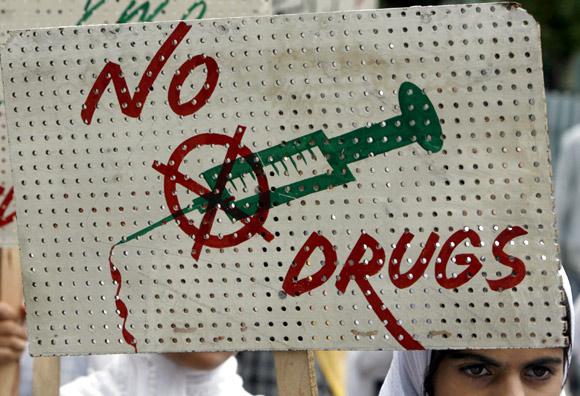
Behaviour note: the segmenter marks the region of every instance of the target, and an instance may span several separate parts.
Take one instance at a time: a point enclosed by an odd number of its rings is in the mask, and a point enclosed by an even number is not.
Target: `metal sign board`
[[[18,223],[32,354],[55,354],[180,351],[323,349],[393,349],[564,346],[561,283],[555,233],[538,24],[524,10],[505,3],[193,21],[15,31],[1,53],[18,211]]]
[[[74,1],[62,0],[0,0],[0,43],[4,43],[7,38],[7,30],[22,28],[110,23],[147,22],[160,20],[193,19],[248,15],[271,15],[271,4],[269,0],[150,0],[97,0]],[[0,246],[13,246],[17,244],[15,213],[6,127],[4,119],[4,103],[3,90],[0,81]]]

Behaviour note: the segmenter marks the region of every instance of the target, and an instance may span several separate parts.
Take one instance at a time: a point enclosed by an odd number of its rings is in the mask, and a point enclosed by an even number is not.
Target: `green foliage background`
[[[518,3],[534,16],[541,26],[542,32],[542,44],[544,59],[544,70],[547,89],[572,90],[580,90],[580,0],[558,0],[554,1],[544,0],[522,0]],[[410,0],[380,0],[381,7],[405,7],[415,5],[432,5],[466,3],[476,3],[476,1],[458,1],[454,2],[447,1],[427,0],[414,1]],[[477,1],[481,3],[491,1]]]

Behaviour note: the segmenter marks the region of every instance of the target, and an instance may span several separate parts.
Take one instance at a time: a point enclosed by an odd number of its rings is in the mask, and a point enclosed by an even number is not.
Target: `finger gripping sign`
[[[520,8],[488,4],[319,14],[20,31],[15,33],[1,54],[15,171],[15,195],[23,256],[33,354],[304,349],[397,349],[565,346],[561,284],[556,248],[538,30],[533,18]],[[68,92],[57,89],[62,80],[72,84]]]

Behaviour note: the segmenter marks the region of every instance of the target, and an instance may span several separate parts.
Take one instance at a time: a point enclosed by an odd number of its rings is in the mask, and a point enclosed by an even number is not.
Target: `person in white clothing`
[[[388,370],[392,359],[393,351],[354,351],[348,353],[346,367],[346,396],[376,396]]]
[[[88,374],[77,378],[61,387],[61,396],[146,396],[150,395],[179,396],[252,396],[243,389],[241,377],[237,373],[237,362],[233,353],[191,353],[118,355],[66,358],[65,363],[69,361],[77,366],[76,376],[84,372]],[[27,337],[23,321],[22,314],[0,300],[0,367],[18,361],[26,347]],[[31,360],[28,356],[24,361],[28,363],[24,377],[30,382]],[[31,383],[22,383],[20,394],[24,395],[29,394]],[[63,381],[74,379],[69,375]]]
[[[379,396],[451,396],[455,395],[468,396],[550,396],[566,395],[563,390],[570,365],[574,332],[574,313],[570,288],[568,281],[564,274],[564,287],[566,291],[568,307],[567,313],[569,346],[565,348],[468,350],[416,351],[395,352],[391,367],[381,390]]]
[[[61,396],[131,396],[135,395],[194,396],[252,396],[243,389],[242,380],[237,374],[237,362],[232,353],[180,353],[176,354],[157,354],[113,355],[102,369],[94,372],[87,376],[81,377],[61,387]]]
[[[570,276],[574,295],[580,293],[580,124],[563,134],[555,181],[555,197],[557,221],[559,232],[559,238],[561,249],[562,264]]]
[[[572,350],[572,365],[570,371],[569,385],[571,390],[572,395],[580,394],[580,348],[577,342],[576,342]],[[580,335],[580,297],[577,297],[574,304],[575,310],[575,315],[576,321],[574,338],[578,342]]]

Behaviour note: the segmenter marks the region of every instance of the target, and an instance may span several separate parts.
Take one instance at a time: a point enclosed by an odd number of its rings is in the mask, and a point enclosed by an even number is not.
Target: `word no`
[[[158,76],[173,53],[190,30],[191,26],[181,21],[162,45],[150,62],[142,76],[134,94],[131,95],[120,64],[108,62],[97,78],[90,91],[81,111],[81,117],[86,124],[90,125],[100,100],[108,85],[112,82],[122,113],[129,117],[136,118],[140,116],[149,94]],[[217,62],[211,57],[199,54],[186,61],[175,71],[168,90],[168,102],[171,108],[177,115],[184,116],[192,115],[205,105],[213,93],[217,85],[219,77],[219,70]],[[188,75],[201,65],[205,65],[207,72],[205,83],[195,97],[188,101],[182,102],[180,95],[181,87]]]

